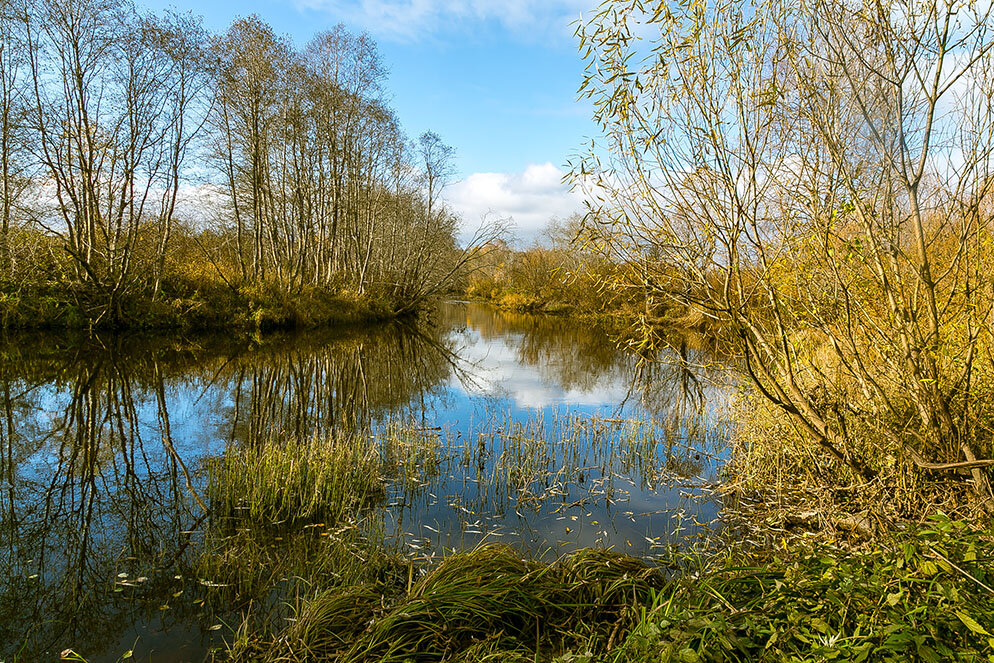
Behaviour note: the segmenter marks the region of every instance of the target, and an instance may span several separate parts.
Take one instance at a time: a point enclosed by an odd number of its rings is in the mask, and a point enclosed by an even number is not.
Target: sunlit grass
[[[626,661],[707,662],[769,660],[823,661],[987,660],[994,650],[989,628],[994,610],[994,565],[982,552],[990,545],[990,534],[938,515],[922,527],[861,553],[844,550],[825,542],[796,541],[779,550],[733,547],[722,555],[688,556],[675,574],[664,573],[649,563],[609,551],[585,549],[550,563],[536,562],[507,547],[485,546],[421,566],[409,562],[408,584],[371,582],[325,589],[303,604],[288,625],[269,642],[257,641],[255,648],[230,652],[234,661],[257,660],[275,662],[534,661],[622,663]]]
[[[223,455],[211,462],[208,495],[214,512],[220,515],[239,516],[258,523],[280,523],[322,519],[336,523],[361,508],[376,502],[384,494],[378,450],[369,440],[354,436],[335,436],[280,440],[275,437],[258,445],[229,447]]]
[[[449,469],[449,458],[445,452],[445,431],[438,427],[428,427],[409,421],[389,421],[375,437],[380,456],[381,470],[386,478],[402,488],[403,492],[410,494],[417,493],[431,481],[438,478],[443,470]]]
[[[476,518],[508,508],[554,506],[559,521],[575,504],[626,498],[613,488],[616,478],[651,486],[698,476],[705,470],[686,431],[650,422],[573,413],[517,416],[499,411],[471,423],[468,435],[413,420],[389,420],[365,435],[327,439],[271,441],[255,447],[231,447],[212,464],[209,497],[217,515],[198,565],[198,576],[215,591],[217,606],[247,602],[229,654],[237,660],[299,661],[303,660],[380,661],[455,660],[545,660],[579,646],[611,649],[637,624],[641,608],[665,584],[664,576],[653,564],[617,553],[587,548],[550,564],[508,547],[485,545],[469,553],[453,553],[436,546],[407,546],[407,540],[383,529],[387,508],[437,500],[436,491]]]

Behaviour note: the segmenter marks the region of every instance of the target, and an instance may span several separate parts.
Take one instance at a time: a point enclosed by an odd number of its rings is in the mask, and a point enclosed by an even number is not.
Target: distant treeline
[[[493,240],[484,246],[463,284],[467,298],[489,302],[508,311],[551,313],[619,321],[625,328],[623,338],[640,334],[642,326],[658,330],[662,327],[697,328],[705,322],[699,312],[676,301],[664,284],[647,277],[649,266],[659,270],[653,256],[620,260],[605,250],[603,238],[578,214],[566,219],[553,219],[533,244],[525,248],[516,248],[501,239]]]
[[[431,131],[409,141],[386,100],[384,66],[371,39],[336,26],[298,49],[256,16],[236,20],[224,34],[211,34],[190,14],[148,13],[123,0],[0,0],[0,314],[4,326],[99,324],[126,325],[176,322],[196,310],[203,324],[268,317],[277,322],[316,322],[312,311],[286,311],[302,294],[314,301],[363,302],[388,314],[414,309],[448,280],[469,255],[455,241],[456,217],[438,198],[451,171],[452,149]]]

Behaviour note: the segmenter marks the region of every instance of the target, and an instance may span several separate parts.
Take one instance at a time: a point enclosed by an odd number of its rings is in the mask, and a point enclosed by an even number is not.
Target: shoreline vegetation
[[[285,662],[524,661],[573,662],[674,661],[987,661],[994,653],[994,559],[988,553],[993,535],[940,513],[882,536],[855,543],[776,528],[730,527],[698,551],[673,549],[660,560],[649,562],[612,550],[585,548],[541,562],[509,546],[484,542],[471,551],[412,557],[383,545],[373,512],[362,507],[383,500],[381,476],[430,474],[439,441],[421,426],[392,426],[376,441],[363,437],[263,442],[254,448],[231,449],[213,465],[208,497],[217,515],[197,574],[248,605],[226,651],[215,653],[215,660]],[[275,616],[257,607],[278,578],[293,580],[297,589],[284,614]],[[264,532],[275,521],[295,554],[271,547]],[[619,444],[642,448],[638,436],[620,438]]]
[[[727,330],[696,308],[678,300],[658,284],[647,281],[643,276],[645,266],[636,260],[620,260],[606,252],[603,246],[594,242],[585,216],[575,215],[564,219],[552,219],[529,247],[517,248],[500,239],[492,240],[482,247],[473,268],[455,284],[467,300],[486,303],[504,312],[542,314],[580,319],[599,325],[621,344],[634,350],[651,352],[664,339],[681,335],[706,335],[712,337],[715,345],[720,345]]]
[[[940,515],[918,528],[863,552],[843,552],[832,544],[797,541],[769,551],[732,550],[710,559],[685,555],[668,570],[614,551],[586,548],[551,563],[535,562],[508,548],[490,544],[428,564],[363,556],[370,567],[336,587],[322,589],[301,603],[290,625],[270,638],[240,628],[227,652],[217,660],[291,662],[316,661],[456,661],[479,663],[498,660],[579,663],[641,661],[685,663],[735,661],[987,661],[994,652],[994,639],[988,629],[994,618],[994,599],[989,584],[994,578],[994,565],[984,551],[992,539]]]
[[[372,38],[335,26],[298,47],[255,15],[237,19],[221,34],[208,33],[198,16],[173,11],[151,12],[125,1],[6,0],[0,4],[0,323],[5,328],[287,327],[377,319],[417,311],[473,263],[480,246],[501,233],[502,223],[483,221],[473,237],[457,239],[460,221],[440,196],[454,175],[454,150],[432,131],[408,138],[389,103],[385,68]]]
[[[280,288],[257,284],[230,288],[222,284],[220,288],[206,289],[147,298],[137,294],[122,300],[117,316],[112,317],[101,314],[98,294],[83,288],[41,285],[24,287],[0,293],[0,328],[10,332],[32,330],[162,331],[223,331],[227,330],[270,331],[368,324],[405,316],[388,301],[352,292],[319,287],[304,287],[295,292],[285,292]]]
[[[0,289],[0,329],[10,332],[33,330],[156,331],[202,332],[236,330],[256,332],[370,324],[404,316],[389,301],[325,287],[303,287],[293,293],[261,283],[237,287],[220,284],[212,288],[201,285],[192,290],[166,287],[159,296],[147,296],[137,293],[122,299],[114,316],[107,315],[101,304],[101,292],[84,287],[49,284],[19,284],[16,288]]]

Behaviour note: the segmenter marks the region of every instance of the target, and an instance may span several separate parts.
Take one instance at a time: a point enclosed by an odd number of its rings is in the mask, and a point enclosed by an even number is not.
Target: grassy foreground
[[[589,660],[709,661],[994,661],[994,562],[990,554],[991,534],[972,530],[965,524],[939,515],[918,530],[901,534],[869,550],[852,553],[828,544],[799,543],[757,553],[735,552],[692,573],[682,575],[644,611],[639,624],[616,652]]]
[[[726,551],[676,555],[660,566],[610,550],[582,549],[551,562],[537,561],[508,546],[487,545],[439,558],[406,556],[385,547],[372,505],[382,498],[382,480],[400,469],[420,469],[430,446],[394,432],[384,438],[382,449],[363,437],[318,438],[289,445],[271,444],[231,449],[212,466],[208,497],[222,519],[236,525],[212,539],[201,560],[199,575],[222,589],[214,601],[249,600],[250,605],[264,605],[275,583],[293,585],[280,611],[246,612],[228,650],[217,655],[218,660],[285,662],[545,661],[558,663],[644,661],[694,663],[700,661],[994,661],[994,532],[940,513],[913,527],[895,528],[854,548],[823,535],[788,536],[767,530],[765,543],[734,543]],[[321,524],[306,524],[278,546],[267,530],[321,518]],[[725,540],[748,539],[729,531]]]
[[[548,565],[525,558],[511,548],[492,545],[453,555],[434,565],[380,556],[371,566],[353,565],[355,582],[319,588],[298,606],[284,631],[266,636],[242,630],[223,660],[284,662],[531,661],[569,662],[676,661],[994,661],[994,564],[989,554],[991,535],[970,530],[966,525],[938,515],[920,530],[902,535],[877,548],[853,554],[824,543],[798,542],[762,552],[732,551],[717,559],[687,558],[667,571],[616,552],[584,549]]]

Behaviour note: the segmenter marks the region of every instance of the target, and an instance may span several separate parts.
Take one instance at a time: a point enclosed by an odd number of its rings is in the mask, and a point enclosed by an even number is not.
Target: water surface
[[[706,355],[684,346],[648,365],[625,353],[592,326],[554,318],[505,314],[474,304],[448,304],[427,324],[393,324],[348,331],[324,331],[250,338],[102,337],[32,336],[5,340],[0,354],[0,661],[47,661],[69,648],[91,662],[116,661],[126,652],[141,661],[198,661],[233,635],[239,608],[228,598],[211,598],[212,580],[196,575],[205,540],[216,527],[205,490],[211,462],[230,448],[268,440],[356,434],[385,440],[399,426],[432,441],[430,462],[403,467],[387,479],[382,503],[373,507],[385,545],[421,559],[497,540],[549,559],[582,545],[608,547],[649,558],[701,537],[719,513],[710,491],[718,479],[724,433],[720,411],[727,393]]]

